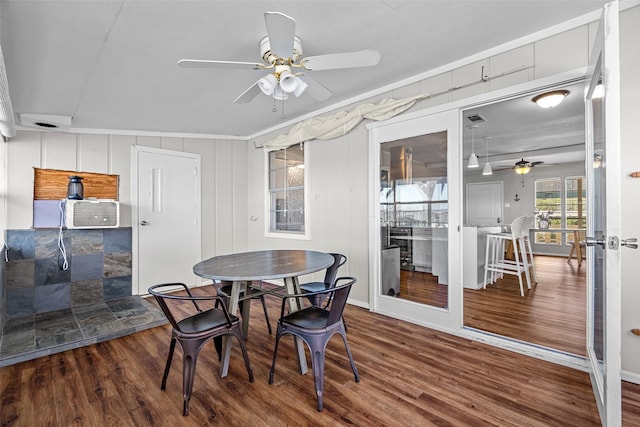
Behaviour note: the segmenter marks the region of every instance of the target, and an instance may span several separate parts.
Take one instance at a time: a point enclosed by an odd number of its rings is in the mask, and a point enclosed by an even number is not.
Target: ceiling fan
[[[237,103],[246,103],[252,100],[261,92],[278,100],[286,100],[289,94],[293,94],[297,97],[306,91],[316,100],[321,101],[328,99],[332,94],[330,90],[303,72],[308,71],[317,71],[372,66],[377,64],[380,59],[380,52],[371,49],[350,52],[303,57],[302,41],[295,33],[295,19],[279,12],[266,12],[264,16],[268,35],[259,42],[260,52],[263,63],[217,60],[182,59],[178,61],[178,66],[190,68],[235,68],[261,70],[269,70],[268,74],[258,80],[232,102]],[[304,75],[304,79],[299,76]]]

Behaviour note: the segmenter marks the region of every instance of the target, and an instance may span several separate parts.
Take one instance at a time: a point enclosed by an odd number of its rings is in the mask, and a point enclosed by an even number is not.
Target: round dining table
[[[252,281],[283,280],[285,293],[290,295],[300,293],[298,277],[304,275],[324,270],[333,264],[334,259],[330,254],[321,252],[305,250],[262,250],[217,256],[200,262],[193,267],[193,273],[200,277],[217,281],[227,281],[233,283],[229,303],[229,311],[233,314],[237,313],[241,292],[248,296],[247,287]],[[227,376],[232,343],[232,339],[224,339],[220,370],[221,377]],[[307,373],[307,368],[303,341],[296,339],[296,344],[301,374]],[[246,303],[242,308],[243,330],[246,338],[248,332],[249,314],[250,304]],[[298,302],[295,298],[290,298],[288,302],[290,313],[299,309]]]

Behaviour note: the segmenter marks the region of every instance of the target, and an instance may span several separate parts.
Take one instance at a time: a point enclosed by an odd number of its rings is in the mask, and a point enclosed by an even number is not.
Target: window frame
[[[279,230],[271,228],[272,224],[272,204],[273,200],[272,196],[274,192],[294,188],[286,186],[282,188],[276,187],[271,189],[271,175],[272,171],[271,164],[271,159],[273,151],[265,152],[265,219],[264,224],[266,237],[272,237],[303,240],[310,240],[310,221],[308,197],[309,191],[309,180],[308,147],[303,145],[296,144],[285,149],[278,150],[276,151],[288,150],[303,149],[303,163],[304,167],[303,184],[301,188],[303,191],[303,211],[302,215],[303,227],[303,231]]]
[[[535,178],[533,185],[533,192],[534,208],[536,212],[538,212],[537,197],[537,183],[541,181],[550,181],[555,180],[559,181],[559,186],[560,200],[559,204],[560,208],[560,226],[555,229],[568,230],[569,228],[567,224],[568,217],[567,212],[567,184],[568,180],[582,179],[584,191],[586,191],[586,176],[580,175],[570,175],[572,176],[549,177]],[[565,232],[560,232],[560,239],[557,243],[541,241],[538,241],[538,238],[543,238],[546,232],[538,232],[534,243],[538,245],[548,245],[557,247],[564,245],[569,245],[573,244],[573,235]],[[548,233],[553,233],[554,228],[549,228]],[[584,221],[586,225],[587,218],[585,211]],[[586,195],[583,202],[586,209]],[[539,227],[537,223],[538,219],[536,217],[536,228]]]
[[[560,213],[560,222],[559,227],[552,228],[550,223],[549,231],[536,233],[535,238],[535,244],[545,245],[560,246],[564,244],[564,237],[562,232],[554,232],[553,229],[562,229],[565,220],[564,217],[564,177],[545,177],[543,178],[535,178],[533,184],[533,191],[534,211],[536,214],[536,228],[539,228],[539,222],[538,214],[543,211],[539,211],[538,202],[538,190],[537,192],[538,182],[549,181],[557,181],[558,185],[557,191],[559,192],[559,197],[560,199],[558,204]],[[547,234],[552,234],[555,233],[559,233],[559,241],[553,242],[539,241],[539,239],[544,239]],[[554,209],[554,213],[556,213],[557,209]]]

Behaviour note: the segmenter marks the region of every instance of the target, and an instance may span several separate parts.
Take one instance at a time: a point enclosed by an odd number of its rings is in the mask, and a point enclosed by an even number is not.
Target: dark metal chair
[[[186,285],[181,283],[168,283],[151,286],[148,291],[156,300],[173,328],[169,352],[161,385],[162,390],[166,390],[166,384],[176,344],[179,343],[183,353],[183,416],[188,415],[190,399],[194,381],[197,358],[201,348],[210,340],[218,341],[216,347],[220,356],[219,350],[222,336],[234,335],[240,344],[250,382],[253,382],[253,375],[245,345],[239,318],[230,314],[222,298],[218,296],[194,296]],[[216,307],[202,311],[197,302],[214,301],[221,303],[221,309]],[[187,295],[168,293],[176,290],[176,286],[182,289]],[[189,300],[193,305],[192,314],[180,315],[190,308]]]
[[[244,292],[241,292],[239,296],[240,300],[238,304],[240,313],[243,313],[243,305],[245,300],[256,299],[260,300],[261,302],[265,317],[269,334],[272,335],[272,329],[269,318],[263,291],[258,290],[252,287],[250,282],[247,286],[248,298],[246,298]],[[218,295],[222,297],[227,305],[228,304],[232,288],[232,283],[227,281],[214,281],[214,286]]]
[[[302,293],[314,293],[314,295],[306,295],[310,302],[314,305],[321,306],[323,301],[326,297],[326,294],[316,292],[332,288],[335,283],[339,267],[345,263],[347,259],[344,255],[336,253],[329,253],[334,257],[334,262],[331,266],[327,268],[323,282],[312,282],[301,284],[300,287]]]
[[[347,341],[345,328],[343,320],[343,312],[350,290],[356,279],[351,277],[344,277],[336,280],[334,287],[328,290],[324,289],[320,291],[306,294],[290,295],[284,298],[282,302],[280,318],[278,322],[272,365],[269,376],[269,383],[273,384],[276,360],[280,338],[285,335],[292,335],[301,339],[305,342],[310,350],[317,398],[317,410],[322,412],[323,406],[325,352],[326,346],[331,337],[336,333],[341,334],[356,382],[360,381],[358,372],[356,367]],[[313,296],[317,294],[322,295],[328,294],[328,302],[326,308],[313,305],[292,313],[285,315],[286,299],[307,296]],[[340,284],[343,280],[347,283]]]

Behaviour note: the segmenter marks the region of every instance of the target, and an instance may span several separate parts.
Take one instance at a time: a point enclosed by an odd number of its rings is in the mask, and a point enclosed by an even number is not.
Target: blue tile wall
[[[132,238],[132,228],[85,230],[64,230],[60,240],[59,229],[15,230],[6,230],[6,237],[8,262],[3,263],[0,274],[2,321],[6,319],[59,310],[105,301],[131,295],[132,256],[131,252]]]

